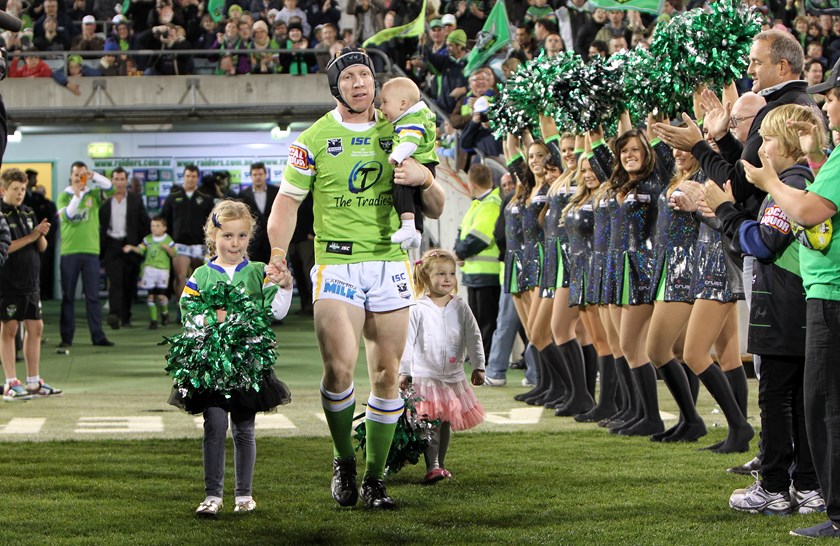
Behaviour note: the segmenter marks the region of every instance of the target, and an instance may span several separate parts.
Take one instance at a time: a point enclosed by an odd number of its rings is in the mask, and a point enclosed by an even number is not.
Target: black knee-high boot
[[[617,414],[611,417],[605,425],[608,428],[612,429],[618,426],[621,426],[635,419],[638,412],[638,398],[635,385],[632,378],[632,373],[625,357],[615,358],[617,372],[619,376],[620,384],[622,391],[623,404],[619,406]]]
[[[643,417],[631,426],[622,428],[617,434],[632,436],[648,436],[665,430],[659,412],[656,371],[652,364],[647,363],[632,370],[634,379],[641,397],[641,406],[643,410]]]
[[[598,357],[598,365],[600,380],[600,385],[599,402],[593,409],[585,413],[575,416],[575,420],[579,422],[596,422],[614,415],[617,413],[616,397],[619,390],[619,379],[614,358],[610,355]]]
[[[595,404],[594,400],[588,390],[586,382],[586,372],[582,350],[578,341],[574,339],[563,344],[558,347],[562,354],[570,372],[571,392],[565,403],[556,407],[555,416],[570,416],[589,411]]]
[[[651,435],[651,441],[668,442],[691,442],[695,441],[707,433],[705,425],[697,412],[688,380],[682,366],[677,360],[673,359],[658,369],[662,378],[675,400],[680,410],[680,417],[678,423],[673,427],[662,433]]]
[[[545,408],[552,409],[558,404],[565,402],[571,392],[571,378],[568,365],[562,352],[553,341],[545,350],[549,356],[550,364],[549,371],[552,375],[554,382],[551,389],[545,392],[540,398],[535,401],[537,405],[544,405]],[[547,357],[543,355],[544,361]]]
[[[717,365],[711,364],[703,373],[699,374],[699,378],[709,391],[723,412],[729,427],[727,439],[719,446],[711,450],[719,453],[746,452],[749,448],[749,442],[754,436],[753,427],[749,424],[739,408],[725,375]]]
[[[748,417],[748,387],[746,374],[742,365],[724,373],[727,379],[736,401],[744,417]]]
[[[687,378],[692,397],[692,399],[696,405],[699,394],[700,382],[696,374],[684,362],[681,365]]]
[[[590,396],[594,399],[595,395],[597,375],[599,370],[598,360],[599,361],[598,354],[594,344],[590,344],[582,347],[586,376],[586,386]]]
[[[565,367],[562,356],[553,342],[540,350],[540,359],[542,363],[542,371],[545,376],[542,389],[525,398],[524,401],[530,405],[541,405],[548,401],[560,398],[566,392],[563,374]]]
[[[525,398],[533,395],[533,393],[537,392],[540,387],[543,376],[542,367],[542,363],[539,355],[539,351],[532,344],[528,343],[525,349],[526,359],[527,362],[529,354],[536,367],[537,377],[537,383],[529,390],[514,396],[514,400],[519,401],[524,401]]]

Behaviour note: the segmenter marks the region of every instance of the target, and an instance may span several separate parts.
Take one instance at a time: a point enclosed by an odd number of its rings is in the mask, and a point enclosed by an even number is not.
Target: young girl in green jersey
[[[203,456],[206,498],[199,506],[196,512],[199,517],[215,518],[222,507],[225,455],[225,443],[229,414],[233,433],[236,490],[234,512],[250,512],[257,506],[252,497],[251,486],[256,453],[254,430],[256,412],[268,410],[291,401],[287,387],[271,373],[264,376],[257,389],[236,389],[229,393],[214,391],[191,392],[187,389],[181,389],[171,402],[182,407],[191,413],[204,413]],[[274,318],[281,319],[287,314],[292,296],[291,277],[287,269],[273,270],[270,275],[265,272],[265,264],[248,260],[246,253],[255,223],[246,205],[237,201],[226,199],[217,203],[205,225],[206,242],[210,259],[208,263],[198,268],[187,282],[181,298],[185,332],[198,332],[207,328],[222,328],[227,316],[227,309],[217,309],[204,315],[191,313],[187,304],[190,298],[200,297],[202,290],[209,290],[222,281],[243,287],[248,296],[264,307],[270,307]],[[221,360],[232,360],[229,355],[216,355]],[[236,372],[236,362],[227,367]]]

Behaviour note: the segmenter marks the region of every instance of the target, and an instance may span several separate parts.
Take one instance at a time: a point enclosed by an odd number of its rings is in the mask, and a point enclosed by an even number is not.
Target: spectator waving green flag
[[[632,10],[655,14],[661,13],[664,0],[589,0],[594,6],[608,10]]]
[[[225,12],[225,0],[209,0],[207,7],[207,13],[209,13],[214,22],[218,23],[224,18]]]
[[[424,0],[419,14],[416,19],[409,23],[396,27],[384,29],[369,38],[362,43],[363,47],[379,45],[392,39],[397,38],[406,38],[417,37],[423,34],[425,30],[426,0]]]
[[[473,49],[469,52],[463,74],[467,75],[484,64],[502,48],[512,41],[509,22],[504,2],[496,2],[487,18],[482,30],[478,33],[476,43]]]

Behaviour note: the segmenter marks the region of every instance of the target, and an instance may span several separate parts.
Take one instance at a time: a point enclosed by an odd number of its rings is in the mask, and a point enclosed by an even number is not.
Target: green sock
[[[335,458],[343,459],[354,458],[355,454],[352,439],[352,426],[355,409],[354,385],[352,385],[342,393],[333,393],[326,390],[321,384],[321,398],[327,423],[332,437]]]
[[[379,398],[371,394],[368,400],[368,405],[366,413],[366,468],[364,477],[383,479],[387,462],[397,423],[404,410],[404,403],[401,398],[391,399]]]
[[[148,306],[150,314],[150,317],[151,321],[157,321],[158,317],[158,311],[156,306],[152,301]]]
[[[387,460],[393,439],[396,427],[396,423],[385,424],[366,419],[365,423],[366,427],[366,466],[364,477],[372,477],[380,479],[384,478]]]

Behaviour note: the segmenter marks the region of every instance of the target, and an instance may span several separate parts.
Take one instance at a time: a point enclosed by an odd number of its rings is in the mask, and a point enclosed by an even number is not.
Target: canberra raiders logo
[[[494,23],[490,29],[480,31],[477,35],[477,40],[475,48],[481,51],[486,51],[495,44],[497,37],[496,28]]]
[[[9,317],[14,316],[17,310],[17,306],[13,304],[12,305],[8,305],[6,308],[6,316]]]

